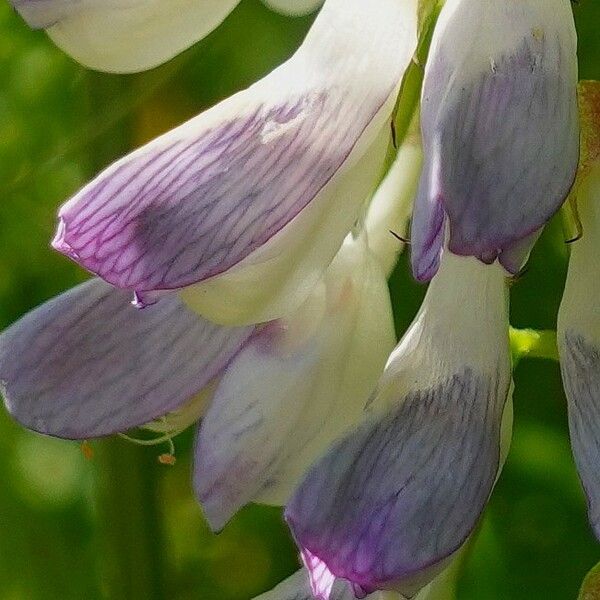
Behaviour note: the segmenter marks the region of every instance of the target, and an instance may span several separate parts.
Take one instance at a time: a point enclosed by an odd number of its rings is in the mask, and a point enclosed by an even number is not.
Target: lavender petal
[[[104,436],[144,424],[183,405],[220,373],[251,333],[252,328],[228,328],[212,324],[189,311],[176,296],[170,296],[143,310],[132,308],[129,295],[99,280],[91,280],[51,300],[29,313],[0,335],[0,381],[7,408],[15,419],[32,430],[59,437],[77,439]]]

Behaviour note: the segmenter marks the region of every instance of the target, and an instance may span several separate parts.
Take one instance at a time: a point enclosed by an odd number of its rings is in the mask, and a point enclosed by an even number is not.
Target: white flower
[[[395,333],[384,265],[393,264],[399,245],[387,227],[403,227],[396,207],[410,202],[418,173],[418,163],[403,177],[394,176],[395,185],[388,183],[378,195],[375,217],[367,215],[368,228],[359,222],[301,306],[290,314],[260,326],[228,327],[213,324],[190,311],[174,294],[141,311],[131,306],[127,294],[95,278],[34,310],[0,335],[0,379],[8,410],[22,425],[45,434],[72,439],[91,439],[142,426],[168,439],[199,420],[194,463],[194,487],[211,526],[219,530],[240,507],[252,501],[284,505],[307,468],[331,443],[360,420],[365,405],[395,343]],[[375,240],[379,249],[377,258],[369,249],[370,236]],[[399,154],[419,154],[412,145]],[[390,237],[396,244],[386,247],[383,237]]]
[[[310,470],[286,507],[286,517],[311,575],[313,593],[321,600],[329,600],[334,578],[347,579],[358,595],[381,590],[394,590],[413,596],[437,575],[471,535],[488,500],[507,451],[512,427],[511,370],[508,337],[507,293],[504,270],[498,265],[484,265],[475,260],[446,253],[417,317],[390,358],[362,422],[338,441]]]
[[[101,71],[130,72],[145,70],[163,63],[207,35],[219,25],[238,4],[238,0],[9,0],[32,28],[44,28],[56,44],[84,65]],[[266,0],[267,5],[285,14],[296,15],[307,13],[316,9],[323,0]]]
[[[179,290],[191,308],[213,321],[228,324],[248,324],[276,319],[299,306],[322,275],[363,210],[364,203],[379,182],[390,137],[390,120],[402,78],[417,44],[417,0],[379,0],[376,9],[360,0],[327,0],[298,53],[264,79],[126,157],[107,169],[59,210],[60,225],[53,246],[117,287],[135,291],[140,302],[149,303],[161,292]]]
[[[579,94],[582,119],[582,161],[575,192],[583,233],[582,238],[572,244],[567,279],[558,319],[558,342],[564,386],[568,401],[569,421],[572,448],[588,501],[589,517],[596,536],[600,537],[600,418],[598,411],[600,406],[600,272],[598,268],[598,250],[600,242],[600,86],[597,82],[583,82]]]
[[[576,33],[570,2],[566,0],[448,0],[444,5],[434,33],[426,69],[421,104],[425,165],[416,202],[411,234],[413,272],[419,280],[429,280],[437,269],[443,246],[460,255],[472,255],[487,263],[498,260],[512,274],[520,271],[541,229],[564,202],[575,177],[579,145],[576,91],[577,81]]]

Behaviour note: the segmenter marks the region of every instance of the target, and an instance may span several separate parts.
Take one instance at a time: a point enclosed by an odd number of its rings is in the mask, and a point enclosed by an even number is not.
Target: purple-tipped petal
[[[257,600],[313,600],[319,597],[314,595],[307,570],[301,569],[270,591],[254,599]],[[355,596],[348,584],[342,581],[336,581],[332,586],[330,591],[329,600],[355,600]]]
[[[370,420],[339,443],[310,471],[286,510],[286,517],[295,537],[306,552],[321,557],[333,574],[359,585],[366,591],[395,588],[413,593],[444,566],[444,561],[458,549],[472,532],[490,495],[499,465],[500,427],[506,396],[498,393],[498,380],[488,380],[468,369],[437,386],[407,396],[401,407]]]
[[[576,192],[578,211],[583,233],[582,237],[570,246],[571,252],[566,283],[558,317],[557,336],[563,382],[568,402],[569,423],[573,453],[587,498],[590,522],[596,535],[600,540],[600,314],[598,302],[600,295],[600,281],[598,269],[598,250],[600,242],[600,82],[581,82],[579,95],[582,127],[582,161],[579,172]]]
[[[51,300],[28,314],[0,335],[0,381],[8,411],[24,426],[39,432],[60,437],[77,439],[103,436],[144,424],[183,405],[220,373],[251,333],[251,328],[225,328],[203,320],[186,308],[176,296],[170,296],[141,311],[131,306],[129,294],[98,280],[91,280]]]
[[[585,340],[583,335],[567,331],[562,341],[561,366],[564,387],[568,400],[569,427],[573,452],[581,480],[587,497],[589,518],[596,536],[600,539],[600,373],[600,347],[595,347]]]
[[[417,200],[418,205],[441,202],[449,218],[449,250],[460,255],[474,255],[487,264],[542,227],[563,203],[574,180],[578,159],[579,142],[576,93],[577,76],[576,37],[570,4],[562,0],[512,2],[452,0],[446,3],[435,31],[426,72],[422,98],[422,127],[426,163]],[[416,226],[411,237],[418,254],[413,260],[418,275],[422,261],[420,248],[427,248],[428,229]],[[430,277],[431,271],[420,269]]]
[[[440,195],[439,182],[434,171],[426,164],[423,170],[417,198],[414,205],[411,227],[411,263],[414,276],[419,281],[429,281],[439,269],[445,236],[446,216]]]
[[[310,470],[288,504],[285,515],[309,568],[326,568],[334,577],[348,579],[356,593],[366,594],[382,588],[413,596],[436,576],[472,532],[489,497],[508,443],[511,418],[508,401],[511,381],[508,339],[508,320],[504,271],[496,265],[486,266],[471,258],[461,258],[446,252],[440,270],[431,283],[419,314],[390,358],[361,424],[338,441]]]
[[[301,289],[304,294],[323,272],[360,213],[364,201],[377,182],[389,135],[388,124],[400,80],[410,61],[416,42],[416,12],[413,5],[384,0],[375,11],[360,0],[330,0],[320,13],[300,50],[286,63],[259,82],[111,166],[61,208],[54,247],[117,287],[143,292],[180,288],[204,281],[246,264],[253,273],[259,261],[276,265],[255,279],[265,286],[300,268],[302,276],[290,283],[291,274],[278,286]],[[277,239],[280,246],[270,255],[265,249],[269,241]],[[354,168],[364,159],[367,163],[357,173]],[[306,239],[306,250],[298,243]]]
[[[102,174],[59,211],[59,230],[53,242],[55,248],[120,288],[140,290],[172,289],[186,286],[226,271],[268,240],[303,208],[335,171],[350,150],[348,134],[328,118],[336,100],[318,92],[290,98],[275,106],[260,105],[207,128],[193,122],[125,159]],[[330,141],[331,163],[311,153],[315,132],[325,128]],[[282,131],[269,143],[264,140],[268,128]]]

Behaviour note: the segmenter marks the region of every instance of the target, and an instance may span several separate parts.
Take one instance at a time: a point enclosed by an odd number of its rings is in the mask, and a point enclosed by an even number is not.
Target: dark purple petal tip
[[[565,6],[565,19],[547,16],[545,6],[483,2],[475,9],[466,2],[453,2],[440,17],[441,26],[437,28],[423,86],[421,121],[426,164],[426,182],[435,181],[437,186],[422,186],[414,211],[424,210],[419,204],[433,203],[439,190],[443,190],[442,204],[449,223],[448,250],[461,256],[474,256],[487,263],[498,260],[512,272],[520,270],[528,249],[512,250],[544,226],[565,201],[575,179],[579,154],[579,133],[576,96],[577,76],[575,33],[570,10]],[[487,48],[483,57],[478,44],[462,44],[457,41],[457,32],[469,39],[503,27],[510,31],[505,43],[499,37],[492,52]],[[413,252],[427,246],[425,228],[415,228],[412,235]]]
[[[468,369],[434,388],[409,394],[401,405],[380,416],[374,416],[337,444],[311,469],[286,508],[285,517],[297,542],[309,560],[306,565],[315,571],[326,568],[333,576],[348,580],[356,590],[368,593],[378,589],[392,589],[411,595],[425,585],[445,566],[447,560],[466,540],[476,525],[492,490],[499,464],[501,420],[508,391],[490,378],[477,375]]]

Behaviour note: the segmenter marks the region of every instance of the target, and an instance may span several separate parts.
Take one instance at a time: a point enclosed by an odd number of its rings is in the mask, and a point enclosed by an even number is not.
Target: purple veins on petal
[[[561,367],[564,386],[568,401],[569,426],[572,448],[580,477],[587,497],[589,518],[596,537],[600,538],[600,471],[598,467],[600,463],[600,416],[598,410],[600,403],[600,349],[590,344],[581,334],[567,331],[564,337],[561,355]]]
[[[65,205],[59,212],[59,230],[53,243],[54,247],[118,287],[144,291],[184,287],[226,271],[266,242],[302,210],[337,171],[350,152],[356,139],[354,131],[343,125],[350,119],[364,129],[385,98],[371,111],[355,107],[344,110],[342,98],[316,90],[272,106],[262,104],[210,126],[210,111],[166,138],[160,139],[109,168]]]
[[[377,589],[392,589],[411,594],[433,578],[453,553],[462,545],[474,528],[491,492],[499,466],[501,421],[508,390],[499,389],[501,380],[479,375],[468,368],[430,389],[409,393],[403,403],[384,414],[371,416],[364,424],[339,442],[311,469],[286,508],[285,514],[294,536],[305,555],[317,557],[335,577],[346,579],[356,588],[368,592]]]
[[[446,217],[442,201],[442,194],[436,176],[435,170],[426,164],[421,176],[418,196],[414,206],[411,230],[411,259],[414,276],[419,281],[429,281],[438,270],[442,254],[445,234]]]
[[[302,553],[302,559],[310,575],[310,584],[312,592],[315,598],[319,600],[329,600],[335,581],[335,577],[331,572],[324,561],[323,561],[306,549]]]
[[[330,0],[323,8],[295,56],[248,89],[237,94],[109,167],[60,209],[55,248],[72,256],[79,264],[117,287],[143,292],[183,288],[229,271],[271,240],[314,200],[321,201],[314,213],[326,214],[326,205],[337,200],[335,193],[347,179],[350,169],[381,139],[388,113],[393,111],[394,94],[416,46],[416,19],[411,8],[389,0],[383,0],[380,12],[369,11],[361,1]],[[377,149],[376,166],[359,179],[367,196],[377,179],[377,170],[385,155]],[[352,207],[348,229],[334,233],[340,245],[361,208]],[[309,217],[297,227],[308,229]],[[357,86],[355,81],[365,79],[365,85]]]
[[[306,569],[301,569],[287,579],[272,590],[258,597],[254,600],[315,600],[315,595],[311,586],[310,581],[309,574]],[[332,586],[330,591],[329,600],[355,600],[356,597],[351,588],[347,583],[337,579]]]
[[[142,311],[131,306],[129,294],[96,279],[80,285],[33,310],[0,335],[0,379],[7,408],[14,418],[30,429],[53,436],[76,439],[104,436],[142,425],[182,406],[219,374],[252,332],[252,328],[229,328],[215,325],[190,312],[176,296],[170,296]]]
[[[503,57],[497,64],[495,72],[488,72],[457,98],[456,105],[448,107],[443,123],[438,124],[442,153],[458,146],[465,150],[455,152],[444,181],[447,194],[445,205],[450,221],[449,249],[457,254],[483,257],[487,254],[500,252],[543,226],[563,203],[574,180],[578,158],[578,136],[575,85],[569,96],[559,75],[550,75],[542,68],[531,69],[537,54],[535,49],[525,45],[516,55]],[[504,126],[499,132],[488,131],[476,117],[465,114],[464,107],[474,102],[480,111],[491,111],[496,122]]]
[[[576,88],[577,77],[574,30],[569,14],[561,25],[549,24],[544,34],[521,22],[534,22],[550,18],[537,13],[533,3],[521,3],[512,7],[484,1],[481,31],[487,33],[492,16],[496,30],[502,20],[515,19],[508,39],[518,38],[518,42],[507,42],[490,51],[491,41],[480,42],[488,53],[485,61],[472,49],[480,43],[476,41],[465,49],[456,41],[457,31],[476,37],[481,34],[465,23],[466,11],[473,8],[468,2],[455,1],[450,4],[456,8],[439,29],[427,69],[422,98],[422,128],[427,168],[423,174],[417,204],[441,201],[448,218],[449,232],[448,249],[457,255],[474,256],[487,263],[498,259],[513,270],[517,260],[505,255],[525,238],[534,235],[562,205],[574,181],[579,152]],[[419,255],[419,249],[427,246],[427,230],[415,226],[411,237],[417,256],[412,260],[416,276],[424,260]],[[433,190],[428,183],[432,179],[439,182],[439,188]],[[479,20],[469,13],[468,21],[474,24]]]

